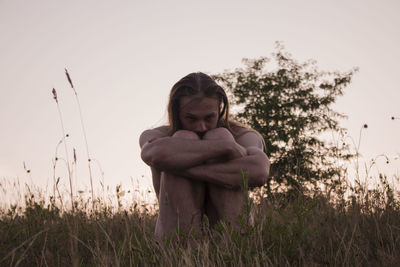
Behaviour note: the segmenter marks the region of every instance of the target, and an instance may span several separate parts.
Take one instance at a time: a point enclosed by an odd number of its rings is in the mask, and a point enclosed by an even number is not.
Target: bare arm
[[[167,127],[164,126],[156,128],[147,130],[146,130],[140,135],[139,140],[140,147],[143,149],[143,146],[147,143],[159,138],[166,137],[167,135]]]
[[[143,148],[144,145],[153,140],[164,137],[167,135],[167,128],[165,127],[158,127],[158,128],[147,130],[142,133],[139,140],[140,147]],[[151,168],[153,186],[158,200],[160,188],[161,172],[161,171],[155,168],[150,166]]]
[[[251,132],[239,137],[236,141],[220,140],[192,140],[174,137],[167,137],[161,135],[154,130],[149,130],[144,132],[140,138],[140,142],[142,147],[142,158],[152,169],[154,181],[154,172],[167,171],[192,179],[208,182],[231,188],[239,188],[242,183],[241,172],[247,172],[249,186],[262,186],[266,181],[269,174],[269,162],[268,158],[262,150],[262,143],[260,138],[256,134]],[[216,163],[206,164],[203,163],[215,159],[224,159],[222,163],[220,160]]]
[[[154,167],[162,171],[171,171],[173,172],[180,171],[200,165],[203,165],[205,161],[218,158],[225,158],[230,159],[238,157],[242,152],[238,144],[232,141],[224,140],[192,140],[174,137],[165,137],[154,140],[151,140],[143,145],[141,154],[142,158],[149,166]]]
[[[239,189],[243,183],[242,177],[242,173],[245,172],[248,174],[248,185],[251,187],[261,186],[266,183],[269,173],[269,161],[267,156],[258,147],[248,147],[247,149],[248,155],[225,162],[223,162],[192,167],[180,173],[182,175],[188,178],[211,183],[223,186],[227,188],[235,189]]]
[[[229,188],[239,188],[242,184],[242,173],[247,173],[248,177],[248,185],[251,187],[260,186],[266,183],[269,175],[269,168],[270,166],[269,159],[263,151],[263,145],[261,137],[254,132],[247,132],[247,133],[237,138],[235,144],[245,150],[245,153],[240,155],[236,154],[236,157],[223,161],[212,162],[207,164],[190,168],[178,174],[186,177],[190,179],[194,179],[220,185]]]

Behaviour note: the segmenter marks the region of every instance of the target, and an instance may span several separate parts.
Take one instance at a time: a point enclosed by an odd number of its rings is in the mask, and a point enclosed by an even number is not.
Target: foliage
[[[261,134],[265,141],[267,154],[272,162],[270,176],[278,185],[284,185],[288,188],[295,189],[304,189],[305,185],[314,184],[318,182],[333,183],[343,175],[345,169],[336,163],[348,159],[352,156],[344,151],[348,151],[347,147],[326,142],[321,138],[321,134],[331,131],[335,133],[340,133],[346,130],[339,126],[338,119],[346,116],[333,110],[332,105],[339,96],[343,95],[343,90],[351,81],[356,69],[344,73],[336,72],[326,72],[318,70],[315,61],[297,62],[289,53],[285,52],[284,47],[278,43],[276,51],[272,55],[273,60],[263,57],[256,59],[243,59],[245,67],[212,76],[230,92],[234,103],[240,109],[233,114],[237,120],[250,126]]]

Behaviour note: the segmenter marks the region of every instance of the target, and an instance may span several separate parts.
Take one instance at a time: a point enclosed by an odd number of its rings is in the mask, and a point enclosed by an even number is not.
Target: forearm
[[[238,158],[225,162],[195,166],[179,173],[181,175],[189,179],[193,179],[218,185],[233,189],[239,189],[243,184],[243,175],[247,175],[248,182],[248,186],[251,187],[261,186],[266,183],[269,172],[269,161],[265,154],[261,152],[262,153],[252,154],[244,157]]]
[[[195,166],[201,165],[208,160],[218,158],[228,157],[232,154],[233,148],[233,142],[222,140],[191,140],[173,137],[165,137],[145,144],[142,149],[142,159],[149,165],[163,171],[176,171],[191,168]]]

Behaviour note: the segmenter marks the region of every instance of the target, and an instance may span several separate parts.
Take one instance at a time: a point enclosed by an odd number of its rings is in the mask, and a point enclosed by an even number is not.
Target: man
[[[203,73],[191,73],[183,78],[174,85],[170,93],[168,108],[169,125],[144,131],[140,137],[141,153],[142,158],[151,168],[154,188],[159,202],[159,215],[157,220],[155,234],[160,239],[178,230],[191,231],[200,231],[203,214],[207,216],[211,226],[220,220],[226,220],[237,230],[239,226],[238,218],[243,204],[242,179],[241,173],[247,172],[249,186],[260,186],[266,183],[269,172],[269,161],[263,150],[263,140],[257,132],[229,119],[229,104],[225,91],[207,75]]]

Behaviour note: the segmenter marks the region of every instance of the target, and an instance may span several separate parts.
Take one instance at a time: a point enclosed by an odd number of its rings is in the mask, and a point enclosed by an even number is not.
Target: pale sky
[[[400,120],[391,121],[392,116],[400,117],[398,81],[400,65],[400,5],[398,1],[337,1],[265,1],[106,1],[102,0],[68,1],[40,0],[34,1],[0,0],[0,179],[27,181],[31,178],[38,185],[52,184],[52,161],[56,146],[62,135],[56,104],[52,98],[51,89],[56,88],[68,138],[69,156],[72,161],[72,148],[76,148],[79,162],[75,184],[89,185],[85,149],[76,102],[64,74],[64,67],[68,68],[80,98],[91,156],[99,161],[105,173],[105,183],[112,185],[120,183],[130,187],[132,177],[151,184],[149,168],[141,161],[138,140],[140,133],[147,128],[163,124],[166,118],[166,107],[169,90],[176,81],[190,72],[199,71],[217,73],[242,66],[241,59],[268,56],[274,51],[275,41],[283,41],[287,51],[297,60],[315,59],[320,69],[330,71],[347,71],[357,66],[360,70],[335,106],[336,110],[350,116],[341,124],[349,129],[350,136],[357,140],[360,128],[366,122],[369,127],[363,133],[360,150],[366,162],[383,153],[391,159],[389,163],[379,167],[390,175],[399,172],[400,162],[395,156],[400,156]],[[59,164],[57,175],[67,184],[66,168]],[[31,171],[31,177],[27,176],[23,168],[23,161]],[[95,168],[95,185],[99,184],[99,171]],[[65,157],[64,148],[59,147],[59,157]]]

